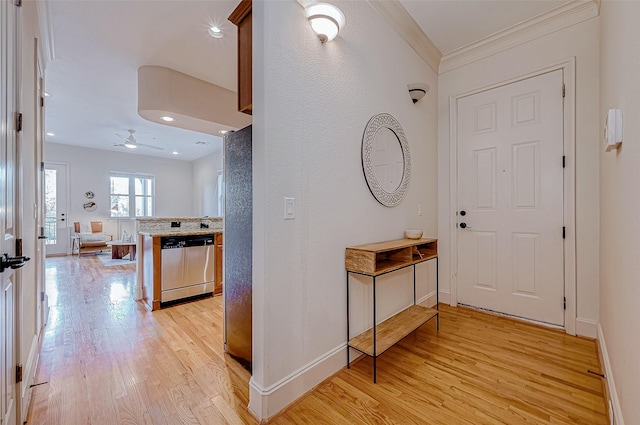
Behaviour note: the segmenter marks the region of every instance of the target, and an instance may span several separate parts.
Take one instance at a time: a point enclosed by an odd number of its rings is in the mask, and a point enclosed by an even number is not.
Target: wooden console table
[[[376,383],[376,358],[393,345],[430,320],[435,317],[437,329],[439,331],[438,296],[438,264],[437,239],[425,239],[414,240],[403,239],[356,246],[346,248],[345,260],[347,275],[347,335],[348,339],[347,360],[347,367],[350,368],[350,358],[349,347],[373,358],[373,382]],[[382,275],[405,268],[413,265],[413,305],[394,315],[380,323],[376,324],[376,278]],[[349,298],[350,288],[349,277],[352,273],[372,277],[373,309],[373,327],[351,338],[349,331],[350,311],[350,302]],[[415,265],[432,259],[436,259],[436,305],[435,309],[416,304],[416,278]]]

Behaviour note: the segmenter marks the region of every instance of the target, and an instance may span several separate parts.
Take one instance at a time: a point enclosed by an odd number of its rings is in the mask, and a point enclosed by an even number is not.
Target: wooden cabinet
[[[435,317],[439,328],[437,264],[438,256],[436,239],[422,239],[416,240],[402,239],[346,248],[345,261],[347,276],[347,326],[348,348],[352,348],[366,355],[373,357],[373,381],[376,382],[376,358],[386,350],[418,328]],[[379,323],[376,318],[377,309],[376,290],[376,281],[379,276],[410,266],[414,266],[413,281],[413,305]],[[350,309],[350,282],[349,277],[351,273],[372,277],[373,315],[373,327],[353,337],[349,333]],[[436,260],[436,309],[416,304],[415,265],[432,259]],[[349,349],[346,367],[350,367]]]
[[[223,255],[223,233],[214,233],[214,244],[215,272],[215,283],[213,295],[217,295],[222,293],[223,287],[223,263],[222,259]]]
[[[142,300],[151,311],[157,310],[162,307],[162,250],[161,241],[163,236],[173,236],[176,234],[140,234],[139,232],[137,245],[138,249],[138,255],[137,264],[138,270],[137,275],[138,283],[141,287]],[[223,240],[223,234],[220,232],[214,232],[214,254],[214,282],[213,295],[221,294],[223,289],[223,264],[222,260]]]
[[[238,44],[237,48],[238,60],[237,66],[238,110],[241,112],[252,115],[252,12],[252,0],[242,0],[239,4],[227,19],[238,27]]]

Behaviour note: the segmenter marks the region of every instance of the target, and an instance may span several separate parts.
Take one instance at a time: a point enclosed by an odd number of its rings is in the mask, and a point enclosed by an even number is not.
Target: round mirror
[[[405,195],[409,182],[411,165],[408,144],[402,128],[396,119],[389,114],[383,113],[371,118],[367,125],[363,136],[362,153],[362,162],[366,181],[373,196],[383,205],[390,207],[398,205]]]
[[[404,171],[404,157],[399,139],[393,131],[385,127],[381,127],[376,133],[373,140],[372,153],[372,164],[376,180],[384,191],[388,193],[392,193],[397,190],[401,183]]]

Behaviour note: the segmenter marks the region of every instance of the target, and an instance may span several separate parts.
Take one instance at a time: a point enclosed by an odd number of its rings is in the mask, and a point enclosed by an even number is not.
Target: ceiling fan
[[[123,147],[134,149],[138,147],[146,147],[158,150],[163,150],[163,148],[156,146],[147,144],[139,143],[136,140],[134,136],[135,130],[129,128],[129,136],[125,138],[119,134],[115,134],[122,139],[123,139],[124,143],[118,144],[114,144],[114,146]]]

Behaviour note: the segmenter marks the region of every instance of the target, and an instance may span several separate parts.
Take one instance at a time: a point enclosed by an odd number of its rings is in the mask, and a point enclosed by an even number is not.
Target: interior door
[[[18,80],[18,9],[10,0],[0,0],[0,177],[0,254],[15,255],[17,218],[15,189],[17,180],[16,151],[16,131]],[[12,268],[0,269],[0,331],[0,423],[4,425],[16,425],[17,408],[16,361],[16,352],[18,345],[16,330],[17,305],[17,272]]]
[[[66,255],[69,251],[70,236],[68,216],[68,168],[67,164],[57,163],[45,163],[45,232],[46,238],[45,247],[47,256],[62,255]]]
[[[44,192],[45,182],[44,155],[44,102],[40,102],[41,107],[36,115],[36,140],[35,163],[41,165],[37,167],[36,190],[36,197],[38,204],[36,212],[37,213],[36,222],[38,229],[36,257],[35,262],[36,271],[37,293],[42,294],[39,298],[38,311],[38,329],[42,328],[46,325],[49,311],[45,277],[45,213],[45,196]],[[45,94],[43,79],[43,70],[38,65],[37,86],[40,99],[45,99]]]
[[[557,325],[564,325],[563,172],[563,71],[557,70],[459,99],[457,104],[458,166],[458,231],[458,299],[460,303]]]

